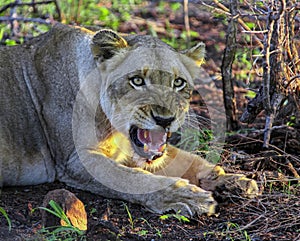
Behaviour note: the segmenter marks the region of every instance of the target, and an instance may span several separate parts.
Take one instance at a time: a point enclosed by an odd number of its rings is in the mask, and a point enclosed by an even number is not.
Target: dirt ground
[[[217,193],[216,197],[219,202],[217,214],[212,216],[202,215],[185,222],[176,215],[170,214],[167,219],[162,220],[160,215],[151,213],[140,206],[118,200],[107,199],[97,195],[67,187],[61,183],[56,183],[22,187],[4,187],[1,192],[0,199],[0,206],[7,212],[12,224],[12,230],[8,231],[7,220],[0,214],[0,241],[9,240],[13,241],[22,240],[51,240],[41,238],[38,231],[42,228],[41,221],[41,214],[38,210],[31,212],[36,208],[41,206],[45,195],[52,190],[63,188],[71,191],[84,203],[88,216],[88,229],[86,233],[86,240],[126,240],[130,241],[139,240],[231,240],[260,241],[264,240],[289,241],[300,241],[300,183],[296,178],[300,171],[300,124],[295,123],[294,127],[282,125],[273,132],[271,139],[272,146],[268,149],[262,149],[262,129],[265,117],[261,114],[254,124],[249,126],[243,125],[243,130],[229,137],[222,156],[221,165],[229,172],[242,173],[256,180],[259,184],[261,195],[253,199],[245,199],[237,194]],[[220,32],[225,30],[225,26],[220,22],[202,12],[191,19],[192,29],[200,33],[200,40],[205,42],[207,46],[207,62],[204,67],[207,73],[212,76],[217,87],[221,87],[219,77],[222,54],[225,44],[225,39],[220,37]],[[247,102],[245,96],[246,90],[242,85],[236,88],[240,115]],[[222,93],[219,89],[207,84],[198,86],[198,88],[208,88],[213,96],[222,97]],[[134,31],[137,23],[132,22],[125,24],[121,27],[127,32]],[[182,29],[184,25],[181,18],[174,17],[173,24]],[[280,122],[286,123],[287,119]],[[237,85],[241,83],[237,79]]]

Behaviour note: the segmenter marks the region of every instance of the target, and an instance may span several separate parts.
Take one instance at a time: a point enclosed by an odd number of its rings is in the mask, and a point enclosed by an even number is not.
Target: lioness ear
[[[205,53],[205,45],[202,41],[195,46],[183,52],[184,54],[194,60],[197,66],[199,66],[203,64],[204,63]]]
[[[111,30],[104,29],[99,31],[93,36],[93,37],[91,46],[94,57],[99,59],[108,59],[110,58],[119,51],[123,48],[126,48],[128,45],[125,39],[118,35],[118,34]]]

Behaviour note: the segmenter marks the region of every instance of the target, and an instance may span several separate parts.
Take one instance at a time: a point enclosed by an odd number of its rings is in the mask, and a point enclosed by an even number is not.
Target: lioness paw
[[[225,174],[224,176],[220,176],[218,181],[220,182],[219,187],[223,187],[230,192],[242,195],[243,197],[252,198],[256,197],[258,195],[259,191],[256,181],[248,178],[241,174]]]
[[[201,178],[200,178],[199,182],[201,187],[206,190],[215,191],[215,190],[220,191],[228,191],[232,193],[238,194],[244,196],[242,197],[252,198],[256,197],[259,193],[259,189],[255,180],[250,179],[245,176],[246,175],[240,174],[229,174],[225,173],[223,169],[221,167],[217,166],[213,169],[213,170],[207,177]]]
[[[191,217],[196,214],[206,214],[210,215],[215,213],[215,208],[217,204],[213,197],[211,191],[206,191],[194,185],[189,184],[187,180],[181,179],[165,189],[159,191],[150,196],[146,203],[146,207],[152,211],[159,213],[164,213],[172,210]]]

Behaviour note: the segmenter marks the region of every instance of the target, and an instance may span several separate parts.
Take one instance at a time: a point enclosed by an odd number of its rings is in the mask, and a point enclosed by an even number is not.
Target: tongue
[[[162,148],[160,147],[166,143],[167,136],[167,133],[163,131],[152,130],[138,129],[137,136],[140,141],[141,142],[146,146],[145,151],[157,152],[161,152]]]

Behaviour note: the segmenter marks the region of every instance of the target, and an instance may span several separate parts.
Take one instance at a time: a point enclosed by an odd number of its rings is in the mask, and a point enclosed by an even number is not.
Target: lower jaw
[[[138,150],[143,148],[137,147],[136,146],[133,148],[135,153],[142,159],[146,159],[148,163],[149,162],[156,160],[156,159],[161,157],[164,153],[165,152],[155,153],[151,152],[147,153],[142,151],[143,150]]]
[[[165,161],[164,154],[162,156],[158,157],[155,159],[149,159],[139,156],[133,159],[133,160],[135,164],[133,165],[144,170],[152,172],[157,171],[159,171],[164,165]]]

